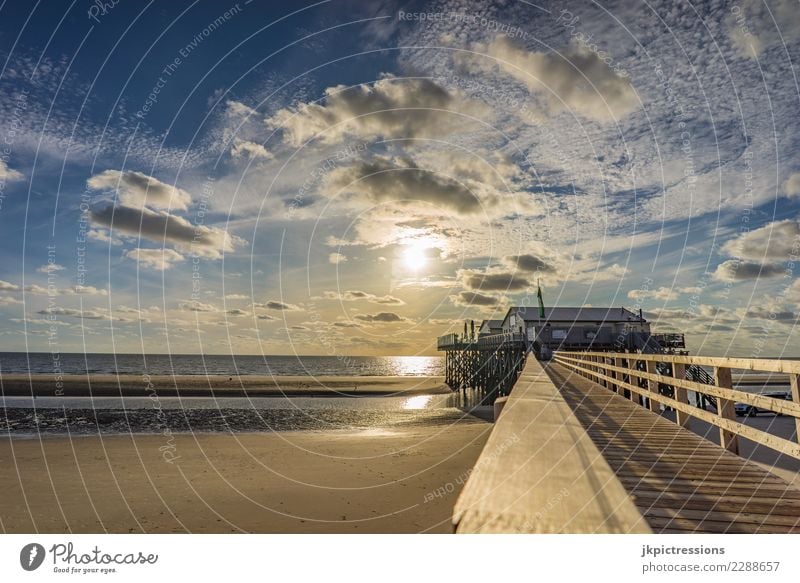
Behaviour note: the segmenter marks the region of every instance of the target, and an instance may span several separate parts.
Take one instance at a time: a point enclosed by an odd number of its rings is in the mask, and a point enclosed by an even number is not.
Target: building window
[[[567,335],[567,330],[563,329],[552,329],[552,338],[555,339],[566,339]]]

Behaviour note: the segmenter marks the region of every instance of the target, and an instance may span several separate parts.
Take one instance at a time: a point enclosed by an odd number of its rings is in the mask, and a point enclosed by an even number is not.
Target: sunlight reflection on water
[[[410,410],[422,409],[426,408],[432,399],[432,395],[419,395],[407,399],[403,405],[403,409]]]

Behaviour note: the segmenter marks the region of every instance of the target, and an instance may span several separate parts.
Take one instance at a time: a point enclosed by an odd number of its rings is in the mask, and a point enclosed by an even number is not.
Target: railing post
[[[674,392],[674,398],[681,403],[688,404],[688,391],[684,388],[673,384]],[[685,364],[681,363],[673,363],[672,370],[674,379],[684,380],[685,375]],[[687,427],[692,417],[687,413],[676,409],[676,420],[677,424],[683,427]]]
[[[735,408],[735,402],[729,399],[724,399],[717,396],[717,413],[719,417],[736,421]],[[724,448],[733,453],[738,455],[738,439],[736,434],[720,427],[720,445]],[[716,386],[721,389],[732,389],[732,384],[731,369],[722,367],[715,367],[714,369]]]
[[[800,381],[799,379],[800,375],[796,374],[790,374],[791,397],[794,403],[800,403]],[[795,417],[796,436],[796,440],[800,443],[800,418]]]
[[[605,372],[612,380],[609,387],[612,391],[619,392],[619,386],[614,382],[617,378],[617,374],[615,371],[607,370]],[[610,366],[616,366],[617,360],[615,357],[610,357]]]
[[[627,375],[628,379],[628,383],[631,385],[637,385],[638,383],[633,381],[634,377],[633,374],[634,370],[631,364],[631,358],[627,356],[626,361],[626,367],[628,371]],[[629,389],[629,396],[630,400],[637,404],[641,403],[639,400],[640,395],[636,392]]]
[[[648,374],[655,375],[657,374],[656,362],[652,360],[646,360],[646,369]],[[651,393],[658,393],[658,381],[650,379],[647,380],[648,390]],[[651,412],[660,413],[660,403],[650,398],[648,407]]]
[[[605,367],[607,363],[607,359],[605,356],[598,357],[598,373],[605,376],[606,372]],[[606,388],[609,388],[609,383],[607,379],[603,378],[599,379],[601,384]]]

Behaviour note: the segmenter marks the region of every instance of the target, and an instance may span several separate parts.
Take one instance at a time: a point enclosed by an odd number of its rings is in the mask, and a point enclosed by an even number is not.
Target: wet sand
[[[118,435],[107,437],[50,437],[39,439],[1,438],[0,443],[0,493],[0,528],[3,532],[86,533],[195,532],[324,533],[345,532],[410,533],[451,531],[450,516],[458,494],[493,425],[468,416],[464,420],[445,426],[271,433],[174,435]]]
[[[217,396],[221,397],[292,396],[408,396],[422,394],[450,394],[450,389],[444,384],[443,377],[399,376],[266,376],[246,375],[239,376],[203,375],[103,375],[99,374],[83,375],[30,375],[12,374],[0,376],[0,394],[7,396],[149,396],[154,393],[161,397],[194,397]]]

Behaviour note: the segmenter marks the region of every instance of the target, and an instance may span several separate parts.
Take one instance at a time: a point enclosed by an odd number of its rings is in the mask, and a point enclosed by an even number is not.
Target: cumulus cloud
[[[262,303],[254,303],[252,307],[263,308],[278,311],[297,311],[301,309],[299,306],[274,300],[272,300]]]
[[[109,315],[98,310],[83,310],[58,307],[53,307],[40,310],[36,313],[44,315],[57,315],[73,317],[82,319],[99,320],[110,320]],[[124,319],[119,319],[122,321],[127,321]]]
[[[434,151],[426,151],[424,159],[427,167],[434,168],[440,168],[451,176],[457,176],[460,180],[480,182],[498,189],[508,190],[511,182],[520,175],[520,168],[508,155],[497,152],[482,158],[475,156],[467,156],[459,152],[448,150]]]
[[[531,92],[541,96],[553,113],[567,109],[572,110],[585,117],[602,122],[612,121],[624,117],[638,107],[639,101],[628,79],[616,73],[594,52],[581,47],[574,46],[561,55],[553,53],[533,52],[505,36],[499,36],[487,45],[477,45],[475,50],[493,57],[502,71],[525,84]]]
[[[253,116],[258,116],[258,112],[254,109],[241,102],[233,100],[226,101],[226,110],[229,115],[248,117]]]
[[[484,270],[486,271],[472,270],[459,270],[458,275],[463,286],[472,291],[521,291],[527,289],[533,285],[530,280],[515,273],[494,269]]]
[[[191,203],[191,195],[186,191],[162,182],[141,172],[131,171],[107,170],[90,178],[87,182],[90,189],[107,191],[112,190],[117,191],[120,202],[125,206],[139,208],[146,205],[152,208],[186,210]]]
[[[240,139],[234,139],[234,145],[231,151],[231,155],[235,158],[262,159],[268,160],[273,158],[272,154],[262,145],[254,142]]]
[[[8,296],[0,296],[0,306],[6,306],[14,304],[20,304],[24,303],[22,301],[12,297]]]
[[[481,211],[482,203],[477,194],[464,184],[446,176],[419,167],[410,159],[392,159],[384,157],[377,157],[347,167],[335,168],[325,179],[324,192],[330,198],[340,196],[343,191],[371,203],[396,202],[406,204],[425,203],[462,214],[473,214]]]
[[[116,238],[110,236],[107,230],[101,229],[90,229],[87,233],[87,238],[98,241],[104,242],[110,244],[108,245],[117,246],[122,245],[122,241]]]
[[[186,311],[199,312],[219,312],[218,308],[210,304],[197,301],[193,300],[194,301],[183,302],[179,303],[179,308]]]
[[[0,159],[0,182],[9,182],[22,180],[25,177],[21,173],[15,170],[9,168],[5,160]]]
[[[389,295],[383,295],[381,296],[358,290],[349,290],[339,293],[332,291],[327,291],[322,294],[325,299],[333,299],[343,301],[357,301],[361,300],[382,305],[405,305],[404,301],[396,297]]]
[[[49,263],[39,267],[36,271],[40,273],[50,274],[58,271],[62,271],[66,269],[64,266],[57,264],[53,263]]]
[[[786,196],[790,198],[796,198],[800,197],[800,172],[796,172],[791,174],[787,180],[783,184],[783,191]]]
[[[764,226],[745,233],[725,243],[722,247],[722,252],[732,257],[738,257],[755,261],[773,260],[778,261],[785,261],[796,252],[796,242],[800,236],[800,223],[793,219],[787,219],[770,223]]]
[[[355,316],[355,318],[366,322],[383,323],[398,323],[407,321],[407,318],[404,317],[392,312],[380,312],[375,314],[359,314]]]
[[[183,255],[171,249],[149,249],[135,248],[125,252],[125,257],[132,259],[138,262],[140,266],[158,271],[162,271],[171,267],[175,264],[181,262],[185,259]]]
[[[476,306],[481,307],[495,307],[504,304],[504,299],[502,298],[476,292],[464,291],[450,297],[451,301],[456,305],[464,307]]]
[[[26,292],[37,295],[49,295],[53,296],[92,295],[107,296],[109,292],[105,289],[99,288],[92,286],[85,286],[77,285],[65,288],[58,288],[54,286],[44,287],[37,284],[31,284],[24,286],[0,280],[0,291],[19,292]]]
[[[796,220],[788,219],[769,223],[759,228],[744,233],[726,242],[720,250],[731,258],[722,262],[716,269],[712,276],[719,281],[731,281],[775,277],[785,273],[784,263],[797,254],[797,242],[800,238],[800,223]]]
[[[678,290],[662,286],[656,289],[638,289],[629,291],[627,295],[628,298],[634,300],[641,301],[647,298],[663,301],[669,301],[677,299],[679,295]]]
[[[159,243],[171,243],[183,252],[210,258],[218,258],[225,252],[232,252],[237,245],[244,244],[243,240],[220,229],[203,225],[195,226],[185,219],[162,211],[153,211],[145,208],[115,207],[109,206],[91,213],[92,223],[132,236],[138,236]]]
[[[518,269],[521,271],[533,273],[536,272],[551,273],[555,273],[557,269],[553,259],[539,255],[534,254],[530,254],[512,255],[504,257],[504,261],[510,266]]]
[[[438,137],[460,130],[468,123],[462,115],[480,117],[486,113],[486,106],[468,100],[458,92],[451,91],[428,79],[404,79],[387,76],[371,85],[363,84],[350,88],[340,85],[326,89],[322,103],[303,103],[295,107],[283,109],[267,120],[268,127],[282,129],[286,143],[296,147],[314,139],[327,143],[336,143],[348,134],[368,139],[377,138],[405,138]]]
[[[332,264],[338,264],[344,262],[348,260],[347,256],[337,252],[338,253],[331,253],[329,256],[329,262]]]
[[[243,294],[228,294],[224,296],[226,300],[249,300],[250,296]]]
[[[713,273],[713,278],[719,281],[732,281],[776,277],[785,273],[785,269],[781,264],[765,263],[765,264],[734,259],[723,261]]]

